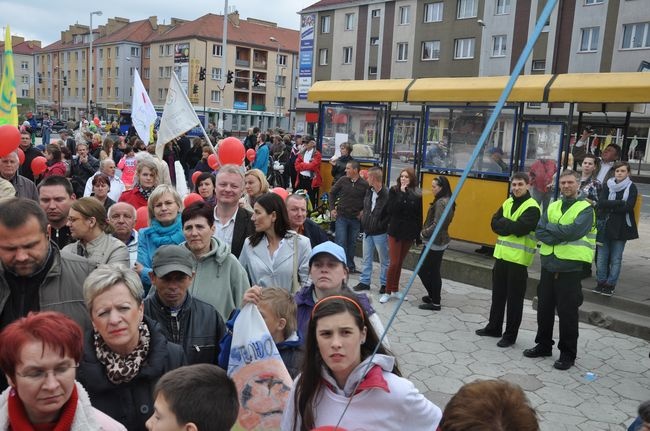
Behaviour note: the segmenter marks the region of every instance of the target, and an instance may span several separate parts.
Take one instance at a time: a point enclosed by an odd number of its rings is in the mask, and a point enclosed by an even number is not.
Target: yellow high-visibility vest
[[[563,242],[555,245],[549,245],[542,243],[540,250],[540,255],[547,255],[554,254],[558,259],[579,261],[591,263],[594,257],[596,244],[595,213],[593,215],[592,228],[586,235],[581,238],[574,241]],[[562,201],[558,200],[548,206],[547,215],[549,222],[564,225],[572,224],[580,213],[586,208],[591,207],[590,203],[584,200],[577,201],[563,214],[561,211]]]
[[[528,266],[532,263],[534,255],[536,251],[536,239],[533,230],[524,236],[509,235],[505,236],[498,235],[493,255],[496,258],[526,266]],[[523,202],[513,214],[512,209],[515,200],[511,197],[503,203],[502,208],[503,216],[507,219],[513,221],[517,221],[522,214],[531,207],[540,208],[538,204],[532,197]]]

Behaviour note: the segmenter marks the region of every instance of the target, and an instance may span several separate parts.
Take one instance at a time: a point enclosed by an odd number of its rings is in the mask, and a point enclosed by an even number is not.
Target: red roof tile
[[[131,42],[141,43],[156,33],[156,30],[153,28],[148,18],[144,20],[136,21],[128,24],[114,32],[101,38],[95,39],[94,44],[98,45],[103,44],[122,42],[126,41]]]

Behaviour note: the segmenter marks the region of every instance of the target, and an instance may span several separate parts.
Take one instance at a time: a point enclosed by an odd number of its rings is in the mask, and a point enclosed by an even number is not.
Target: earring
[[[138,325],[139,330],[143,330],[144,328],[144,322],[142,321],[140,321],[139,326]]]

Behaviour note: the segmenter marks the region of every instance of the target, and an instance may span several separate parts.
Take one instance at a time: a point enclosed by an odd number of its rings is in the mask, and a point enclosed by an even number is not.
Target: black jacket
[[[365,234],[370,235],[377,235],[386,233],[388,228],[388,215],[385,210],[388,199],[388,190],[386,187],[382,187],[378,194],[376,201],[374,210],[371,210],[372,204],[373,189],[369,187],[364,198],[363,211],[361,221],[361,225]]]
[[[638,195],[638,191],[635,185],[631,184],[629,191],[627,200],[623,200],[624,191],[616,192],[616,200],[609,200],[609,189],[605,181],[597,205],[597,215],[599,220],[601,220],[605,227],[605,234],[604,238],[612,240],[629,240],[639,238],[637,226],[634,213],[634,208]],[[630,221],[631,227],[627,222],[628,217]]]
[[[333,185],[341,178],[345,175],[345,170],[347,163],[354,159],[349,155],[345,156],[342,156],[337,159],[335,164],[331,167],[331,173],[333,180]]]
[[[232,254],[239,258],[242,249],[246,238],[254,233],[255,229],[251,219],[252,213],[242,208],[237,211],[234,228],[232,242],[230,245]]]
[[[312,249],[317,245],[329,240],[326,232],[317,224],[313,220],[309,219],[305,219],[303,226],[303,230],[302,235],[306,236],[310,241]]]
[[[23,163],[20,167],[18,173],[29,180],[34,181],[34,176],[31,169],[31,163],[35,158],[40,156],[44,156],[44,154],[33,146],[30,146],[30,148],[24,151],[25,158]]]
[[[330,194],[330,201],[331,207],[337,209],[337,215],[352,219],[358,218],[360,213],[363,209],[363,200],[369,187],[368,182],[359,176],[354,182],[349,177],[345,176],[337,181],[331,189]]]
[[[404,193],[396,186],[392,186],[389,191],[388,203],[386,209],[389,217],[388,234],[398,240],[419,240],[419,237],[422,225],[422,195],[419,189],[408,189]]]
[[[157,294],[149,296],[144,300],[144,314],[159,323],[162,332],[168,341],[179,344],[184,349],[188,364],[205,363],[216,364],[219,352],[219,343],[225,332],[225,327],[222,317],[211,305],[194,298],[188,293],[185,302],[178,311],[176,318],[172,317],[170,309],[162,304]],[[178,322],[178,329],[174,331],[174,321]]]
[[[522,213],[518,220],[514,221],[508,219],[503,216],[503,206],[500,206],[492,217],[491,224],[491,228],[497,235],[506,236],[510,235],[523,236],[528,234],[534,231],[538,223],[541,214],[539,209],[535,207],[531,207]],[[520,205],[532,196],[527,191],[525,195],[519,198],[513,197],[512,214],[520,207]]]
[[[160,329],[159,325],[145,316],[144,320],[149,327],[151,335],[149,355],[143,364],[138,375],[129,382],[118,385],[111,383],[106,376],[104,367],[96,357],[92,331],[87,333],[84,342],[84,352],[77,373],[77,379],[88,392],[93,406],[124,425],[130,431],[146,431],[145,423],[153,413],[153,390],[159,378],[167,372],[186,364],[184,353],[180,346],[168,342]]]

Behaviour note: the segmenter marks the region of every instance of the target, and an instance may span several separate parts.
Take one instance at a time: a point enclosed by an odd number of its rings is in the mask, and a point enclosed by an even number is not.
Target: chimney
[[[149,19],[148,19],[153,30],[157,30],[158,29],[157,16],[150,16]]]
[[[233,26],[238,27],[240,23],[239,14],[237,10],[234,11],[228,14],[228,20]]]

